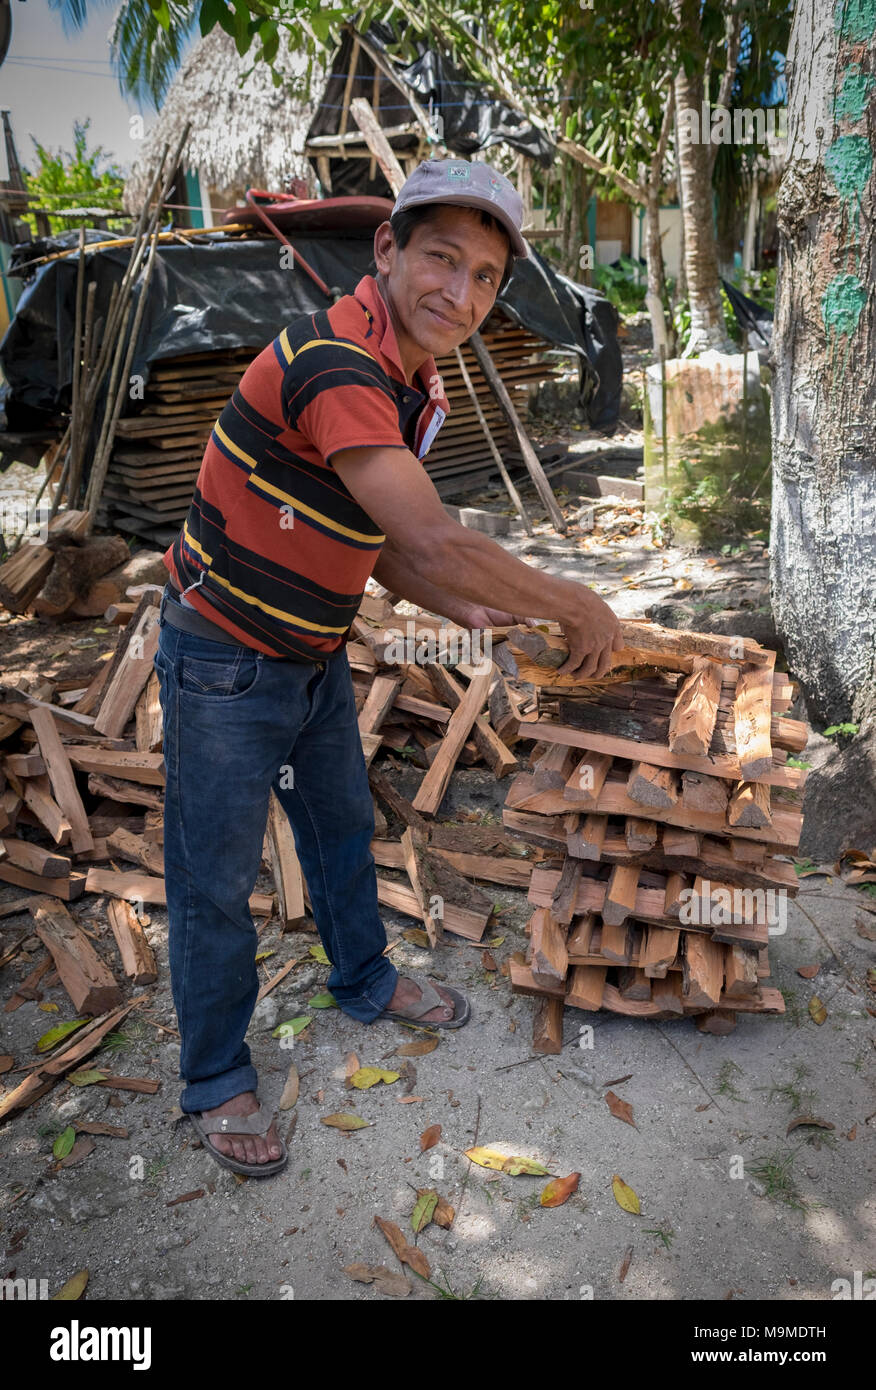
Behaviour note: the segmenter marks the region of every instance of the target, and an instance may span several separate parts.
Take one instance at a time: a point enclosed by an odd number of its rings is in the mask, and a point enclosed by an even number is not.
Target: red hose
[[[267,197],[283,202],[296,201],[288,195],[269,193],[265,191],[250,188],[246,191],[245,200],[256,212],[275,237],[291,251],[295,262],[301,266],[320,290],[329,300],[335,300],[335,294],[296,249],[285,235],[269,217],[262,207],[254,200],[256,196]]]

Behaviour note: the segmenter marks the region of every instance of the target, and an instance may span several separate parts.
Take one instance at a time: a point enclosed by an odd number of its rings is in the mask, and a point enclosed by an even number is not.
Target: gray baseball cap
[[[405,182],[400,190],[393,208],[393,214],[431,203],[441,203],[482,209],[494,217],[508,233],[514,258],[528,258],[529,248],[520,231],[523,213],[522,199],[510,181],[495,169],[483,162],[452,159],[422,161]]]

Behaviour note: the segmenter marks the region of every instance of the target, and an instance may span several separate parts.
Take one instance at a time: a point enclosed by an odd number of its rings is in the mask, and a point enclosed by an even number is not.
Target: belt
[[[184,606],[180,601],[181,597],[180,592],[169,579],[164,590],[164,601],[161,606],[162,615],[169,624],[177,629],[202,638],[238,648],[245,645],[226,631],[206,618],[192,607]],[[277,659],[288,660],[303,664],[325,665],[326,658],[308,658],[292,653],[286,657]]]

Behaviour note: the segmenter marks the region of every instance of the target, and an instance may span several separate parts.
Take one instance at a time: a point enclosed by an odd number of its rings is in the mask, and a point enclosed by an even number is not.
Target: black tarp
[[[773,314],[768,308],[747,296],[730,283],[722,279],[722,285],[729,299],[738,323],[748,337],[749,346],[758,347],[758,338],[761,345],[768,347],[772,344]]]
[[[545,168],[551,167],[556,151],[548,137],[505,102],[495,100],[446,56],[422,40],[415,41],[416,59],[406,64],[391,56],[395,40],[391,26],[377,21],[367,30],[366,39],[391,63],[399,77],[433,118],[441,118],[440,141],[453,153],[468,158],[475,152],[502,143],[525,154]],[[347,79],[352,63],[353,36],[348,30],[332,60],[332,71],[306,138],[333,135],[338,131]],[[370,177],[370,159],[352,158],[344,160],[329,157],[332,196],[359,194],[393,196],[378,166]],[[414,118],[405,95],[381,75],[377,117],[383,128],[404,125]],[[350,97],[364,97],[372,103],[374,65],[364,50],[359,54]],[[389,143],[397,155],[417,151],[419,135],[390,136]],[[354,122],[348,121],[348,129],[355,129]],[[318,172],[315,158],[310,161]]]
[[[301,268],[283,269],[283,246],[270,239],[236,240],[213,238],[188,245],[161,244],[130,372],[148,380],[149,365],[166,357],[247,346],[257,352],[297,315],[328,307],[328,300]],[[549,343],[576,356],[580,367],[580,401],[592,426],[610,433],[618,418],[622,370],[615,310],[604,297],[557,274],[537,252],[530,261],[520,261],[498,302],[509,315]],[[77,255],[41,266],[22,295],[14,318],[0,346],[0,363],[8,385],[0,390],[0,430],[28,431],[44,428],[69,408]],[[374,272],[372,232],[349,235],[335,233],[295,238],[295,247],[327,284],[349,294],[363,274]],[[87,259],[87,283],[96,282],[96,317],[106,313],[113,282],[121,279],[131,251],[121,247],[92,252]],[[75,245],[78,233],[52,239],[60,246]],[[19,262],[32,255],[32,247],[18,251]]]

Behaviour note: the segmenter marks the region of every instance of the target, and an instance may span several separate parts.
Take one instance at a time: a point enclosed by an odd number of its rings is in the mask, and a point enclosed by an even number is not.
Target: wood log
[[[697,772],[687,770],[682,773],[682,806],[693,810],[716,814],[726,813],[730,795],[730,784],[724,779]]]
[[[72,868],[71,860],[66,856],[57,854],[31,842],[15,838],[0,839],[0,844],[5,852],[2,857],[2,862],[13,865],[26,870],[33,874],[51,878],[60,878],[69,876]]]
[[[136,746],[138,751],[151,753],[160,752],[163,745],[163,718],[160,700],[160,687],[157,673],[154,669],[150,674],[145,687],[135,704]]]
[[[430,902],[431,872],[425,857],[425,833],[408,825],[402,835],[401,846],[404,865],[419,908],[419,912],[427,933],[430,946],[434,949],[443,939],[442,925],[443,903]]]
[[[607,967],[594,965],[583,965],[577,964],[572,967],[569,974],[569,980],[565,1003],[570,1007],[586,1010],[595,1011],[601,1009],[607,972]]]
[[[651,1003],[663,1013],[672,1016],[682,1016],[684,1012],[683,995],[683,979],[681,971],[666,974],[664,978],[651,978]]]
[[[158,978],[157,966],[152,948],[147,940],[140,920],[130,903],[123,900],[113,900],[107,903],[107,916],[120,953],[124,971],[135,986],[153,984]]]
[[[635,911],[640,868],[636,865],[628,866],[616,864],[612,869],[605,895],[602,911],[604,925],[617,925],[625,922],[628,916]]]
[[[726,945],[724,949],[724,994],[731,997],[751,995],[756,993],[759,986],[758,963],[758,952],[738,945]]]
[[[73,767],[78,770],[156,787],[163,787],[165,781],[163,756],[158,752],[151,753],[121,749],[109,749],[71,743],[66,745],[67,755]]]
[[[625,820],[625,838],[628,849],[634,854],[649,854],[657,844],[659,833],[659,829],[655,822],[644,818],[628,816]]]
[[[61,741],[52,715],[44,707],[32,710],[31,721],[38,740],[40,751],[48,771],[48,777],[59,808],[71,827],[71,844],[75,852],[86,852],[94,849],[94,843],[87,816],[76,783],[68,755]]]
[[[617,973],[617,989],[623,998],[635,1000],[650,1000],[652,996],[652,989],[651,980],[647,977],[642,969],[630,966],[620,968]]]
[[[530,921],[531,970],[534,978],[538,983],[559,984],[565,979],[568,968],[568,959],[566,947],[566,930],[548,909],[537,909]]]
[[[600,941],[600,954],[607,960],[622,964],[629,964],[632,959],[633,950],[632,931],[629,923],[625,922],[619,923],[606,922],[603,916]]]
[[[273,789],[270,795],[267,828],[267,836],[271,866],[278,898],[278,907],[283,932],[297,930],[306,920],[303,874],[298,856],[291,824]]]
[[[532,1044],[533,1052],[545,1055],[557,1055],[562,1052],[563,1034],[563,1001],[559,999],[539,999],[536,1005],[533,1024],[533,1039]]]
[[[46,899],[31,909],[35,923],[35,931],[51,954],[62,984],[69,996],[77,1013],[97,1014],[119,1006],[122,1001],[122,993],[110,970],[97,954],[89,940],[73,920],[61,902],[55,899]]]
[[[423,780],[412,804],[416,810],[431,816],[436,814],[442,801],[456,761],[477,717],[486,703],[492,678],[492,665],[474,676],[459,705],[452,715],[439,753]]]
[[[547,745],[545,752],[534,763],[532,774],[532,785],[535,790],[540,791],[556,788],[564,788],[575,770],[578,759],[577,750],[558,744]]]
[[[32,891],[39,894],[48,894],[67,901],[73,901],[79,898],[86,889],[86,876],[73,870],[67,877],[54,877],[39,875],[11,863],[6,857],[0,860],[0,880]]]
[[[557,922],[568,927],[572,920],[583,870],[581,860],[567,856],[554,891],[551,907],[551,913]]]
[[[513,748],[521,737],[518,726],[522,719],[521,706],[522,702],[518,694],[502,671],[495,667],[493,684],[490,691],[489,702],[490,723],[498,736],[509,748]]]
[[[674,753],[705,757],[709,752],[720,700],[723,671],[720,662],[704,657],[694,657],[692,672],[683,683],[676,698],[670,718],[668,740],[670,748]]]
[[[612,755],[603,753],[588,753],[574,768],[566,783],[563,795],[564,799],[589,809],[595,808],[613,761]]]
[[[686,932],[684,936],[682,960],[683,966],[683,995],[687,1004],[708,1008],[717,1005],[722,995],[724,972],[724,953],[722,947],[708,937],[699,933]]]
[[[482,939],[486,923],[482,915],[445,902],[442,923],[444,928],[466,939],[478,942]],[[378,901],[385,905],[414,918],[420,921],[421,916],[419,903],[412,889],[405,885],[383,879],[378,875],[377,881]]]
[[[126,805],[141,805],[157,811],[163,811],[163,799],[161,794],[156,788],[111,777],[105,777],[98,774],[90,774],[88,778],[88,790],[95,795],[110,799]]]
[[[52,796],[48,775],[28,778],[20,781],[10,774],[10,782],[14,793],[20,797],[36,819],[49,833],[57,844],[69,842],[71,838],[71,824]]]
[[[393,705],[401,680],[401,674],[388,675],[380,673],[373,678],[368,695],[358,718],[359,734],[372,734],[377,732]]]
[[[597,861],[601,859],[608,822],[608,817],[591,813],[579,819],[577,829],[567,834],[567,847],[569,854],[584,860]]]
[[[734,716],[736,751],[742,778],[749,781],[758,780],[771,770],[773,763],[771,740],[771,711],[775,654],[771,654],[773,663],[766,662],[741,670],[737,681]]]
[[[110,535],[106,536],[93,536],[77,545],[65,545],[55,552],[55,561],[35,602],[35,608],[42,616],[57,616],[67,611],[73,603],[88,591],[97,579],[125,562],[129,556],[128,545],[121,536]]]
[[[677,778],[673,770],[642,762],[633,762],[627,784],[627,793],[635,801],[645,806],[670,807],[676,804],[678,799]]]
[[[678,955],[679,943],[679,931],[648,924],[645,930],[643,946],[639,959],[639,964],[649,978],[663,978]]]
[[[106,841],[108,852],[114,856],[137,864],[149,873],[162,876],[164,872],[163,852],[159,846],[140,835],[119,826],[111,832]]]
[[[93,582],[87,590],[74,600],[68,612],[71,617],[94,617],[104,614],[108,607],[123,604],[126,598],[131,598],[135,604],[142,595],[128,595],[129,589],[147,585],[162,589],[167,579],[167,571],[163,561],[163,552],[156,550],[144,549],[131,556]]]
[[[772,825],[770,787],[761,783],[741,782],[737,786],[729,803],[727,815],[729,824],[733,826],[763,828]]]
[[[31,606],[48,577],[54,562],[54,554],[46,545],[38,541],[25,541],[17,551],[0,566],[0,605],[14,613],[23,613]]]

